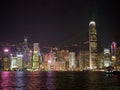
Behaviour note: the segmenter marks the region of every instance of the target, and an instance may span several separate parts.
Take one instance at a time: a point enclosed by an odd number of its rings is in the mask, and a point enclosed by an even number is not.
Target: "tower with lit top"
[[[112,64],[115,68],[116,64],[116,42],[113,41],[111,44],[111,56]]]
[[[97,55],[97,38],[96,25],[95,21],[91,21],[89,24],[89,61],[90,69],[94,69],[97,68],[97,57],[96,59]]]
[[[116,42],[112,42],[111,45],[111,54],[112,56],[116,56]]]

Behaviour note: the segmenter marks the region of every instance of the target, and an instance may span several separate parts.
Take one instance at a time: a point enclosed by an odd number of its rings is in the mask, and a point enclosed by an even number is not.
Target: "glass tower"
[[[89,61],[90,69],[94,69],[97,68],[97,57],[96,59],[97,53],[97,38],[96,27],[96,23],[93,21],[92,20],[89,24]]]

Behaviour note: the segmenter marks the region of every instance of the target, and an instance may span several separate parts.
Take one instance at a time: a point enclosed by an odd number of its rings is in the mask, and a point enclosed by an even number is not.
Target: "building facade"
[[[96,69],[98,67],[97,62],[97,57],[96,59],[97,55],[97,36],[96,27],[96,23],[93,21],[92,20],[89,24],[89,61],[90,69]]]
[[[39,43],[34,43],[33,46],[33,59],[32,64],[33,62],[32,67],[33,70],[38,70],[40,67],[40,62],[39,51],[40,53]]]

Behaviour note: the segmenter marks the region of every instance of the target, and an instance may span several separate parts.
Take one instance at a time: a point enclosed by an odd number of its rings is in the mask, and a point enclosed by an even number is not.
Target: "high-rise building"
[[[111,56],[115,56],[114,57],[116,56],[116,42],[112,42],[111,45]],[[115,59],[115,58],[112,58],[112,60]]]
[[[116,65],[118,70],[120,71],[120,47],[117,47],[116,50]]]
[[[10,53],[9,49],[5,48],[4,50],[3,59],[3,70],[10,70]]]
[[[85,70],[89,68],[89,51],[80,51],[79,54],[78,58],[79,62],[79,66],[80,70]]]
[[[116,42],[112,42],[111,45],[111,56],[112,64],[115,68],[116,66]]]
[[[106,48],[104,50],[104,62],[103,60],[104,67],[108,67],[111,66],[110,54],[110,50]]]
[[[34,43],[33,48],[34,49],[33,52],[33,63],[32,68],[35,70],[40,68],[40,59],[39,54],[40,52],[39,43]]]
[[[11,62],[10,69],[12,70],[16,70],[17,67],[18,69],[17,64],[17,57],[13,57],[11,54]]]
[[[76,68],[75,60],[76,62],[75,52],[70,52],[69,55],[69,68],[72,69]]]
[[[89,59],[90,69],[93,69],[97,68],[97,57],[96,59],[97,53],[97,38],[96,25],[95,21],[91,21],[89,24]]]
[[[13,70],[22,70],[23,68],[23,55],[22,54],[18,54],[15,56],[11,55],[11,59],[10,57],[11,61],[10,69]]]

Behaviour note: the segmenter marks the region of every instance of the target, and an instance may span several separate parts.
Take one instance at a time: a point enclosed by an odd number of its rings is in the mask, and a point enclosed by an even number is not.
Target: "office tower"
[[[116,64],[117,70],[119,70],[120,72],[120,47],[117,47],[116,50]]]
[[[116,42],[112,42],[111,45],[111,54],[112,56],[116,56]],[[112,58],[112,60],[114,59],[116,58]]]
[[[10,53],[9,49],[5,48],[4,50],[3,59],[3,70],[10,70]]]
[[[97,53],[97,36],[96,27],[96,23],[93,21],[92,20],[89,24],[89,59],[90,69],[96,69],[97,67],[97,57],[96,59]]]
[[[39,61],[40,57],[39,54],[40,52],[39,43],[34,43],[33,46],[33,62],[31,63],[33,63],[32,67],[34,70],[38,70],[40,66],[40,59]]]
[[[22,54],[18,54],[15,56],[11,55],[11,62],[10,69],[13,70],[23,70],[23,55]]]
[[[111,66],[110,54],[110,50],[106,48],[104,50],[104,62],[103,60],[104,67],[108,67]]]
[[[82,52],[82,49],[79,53],[78,57],[77,57],[79,61],[79,66],[80,70],[85,70],[89,69],[89,51],[87,51],[83,50]]]
[[[75,52],[70,52],[69,55],[69,68],[72,69],[76,68],[75,60],[76,60],[75,56]]]
[[[116,64],[116,42],[112,42],[111,45],[111,57],[112,63],[115,68]]]

